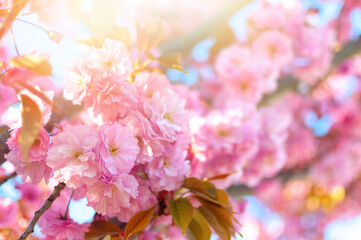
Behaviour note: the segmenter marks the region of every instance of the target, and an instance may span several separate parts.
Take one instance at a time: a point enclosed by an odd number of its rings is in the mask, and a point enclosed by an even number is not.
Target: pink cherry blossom
[[[0,124],[1,122],[1,118],[3,114],[9,106],[16,103],[17,101],[16,95],[15,91],[11,88],[4,85],[0,83],[0,99],[1,103],[0,108]]]
[[[253,43],[252,48],[255,54],[261,59],[269,59],[275,66],[279,66],[281,68],[288,64],[291,60],[293,56],[292,43],[289,37],[278,31],[270,30],[272,31],[267,31],[260,34],[257,39]]]
[[[117,214],[117,218],[122,222],[127,222],[133,216],[138,212],[144,210],[148,209],[155,205],[157,202],[157,200],[153,193],[150,190],[148,186],[146,186],[146,182],[138,178],[137,180],[139,184],[138,190],[139,192],[137,198],[131,198],[130,201],[130,206],[128,207],[122,207],[119,209],[119,213]]]
[[[164,93],[156,92],[150,99],[146,99],[143,106],[145,115],[156,125],[158,132],[159,136],[168,141],[173,142],[177,139],[177,135],[186,125],[187,117],[187,113],[185,110],[185,101],[172,91],[170,90]]]
[[[79,224],[75,222],[68,216],[64,216],[66,209],[66,204],[61,207],[57,206],[53,206],[42,215],[38,222],[39,225],[43,234],[46,235],[46,239],[54,239],[59,240],[63,239],[76,240],[80,240],[84,239],[84,233],[88,231],[89,223]]]
[[[128,82],[123,79],[117,79],[107,77],[109,78],[104,78],[96,82],[92,94],[92,101],[87,101],[84,107],[92,107],[87,105],[93,102],[92,109],[95,115],[101,115],[105,121],[110,121],[112,122],[124,117],[128,111],[135,108],[137,101],[135,94],[134,87]]]
[[[91,100],[88,95],[90,95],[90,89],[94,83],[91,82],[92,78],[91,72],[87,68],[87,64],[85,60],[81,58],[76,58],[68,68],[66,72],[67,76],[64,83],[64,97],[65,99],[73,101],[74,104],[81,104],[85,97],[87,101]]]
[[[101,144],[99,149],[100,159],[102,167],[102,171],[108,174],[116,175],[120,174],[129,173],[133,167],[139,152],[138,140],[127,126],[123,126],[118,123],[115,123],[111,125],[104,125],[99,128],[99,132],[101,140]]]
[[[188,173],[190,169],[189,161],[186,160],[187,152],[181,148],[176,144],[174,145],[168,144],[162,156],[156,158],[150,162],[146,170],[147,175],[150,179],[151,189],[154,191],[160,191],[164,190],[168,191],[172,191],[180,187],[185,177]]]
[[[113,76],[114,75],[119,76],[126,75],[132,71],[132,61],[126,47],[122,42],[111,39],[106,39],[102,49],[91,48],[88,54],[88,61],[89,59],[88,67],[95,69],[103,74],[103,77]]]
[[[64,131],[59,133],[52,138],[52,145],[50,148],[46,162],[49,167],[51,167],[54,173],[54,177],[60,181],[65,183],[72,188],[76,188],[94,183],[98,179],[100,172],[98,161],[97,150],[99,143],[99,139],[97,131],[93,128],[89,126],[80,124],[75,126],[67,125],[64,127]]]
[[[110,216],[114,216],[119,213],[122,208],[127,208],[131,207],[131,199],[137,198],[138,194],[138,183],[135,177],[131,175],[127,174],[122,174],[117,176],[107,176],[103,175],[97,182],[88,187],[87,196],[89,206],[93,207],[96,212],[100,214]]]
[[[17,139],[18,139],[20,133],[20,129],[16,129],[11,132],[11,136],[7,142],[10,152],[4,157],[15,166],[15,170],[18,174],[22,175],[22,180],[24,181],[28,178],[35,184],[39,183],[43,178],[47,181],[49,177],[51,170],[46,164],[47,153],[50,143],[50,139],[48,134],[46,130],[42,128],[39,134],[29,152],[29,160],[27,161],[23,158],[21,149]]]
[[[13,201],[9,198],[0,198],[0,228],[2,229],[8,227],[9,227],[13,224],[14,224],[17,218],[18,207],[17,203]]]

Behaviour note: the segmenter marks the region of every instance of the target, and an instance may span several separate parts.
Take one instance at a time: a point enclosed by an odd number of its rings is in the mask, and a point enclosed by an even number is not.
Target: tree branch
[[[162,53],[166,54],[174,52],[184,52],[190,49],[199,42],[203,40],[219,29],[223,27],[227,22],[230,17],[236,13],[245,6],[254,0],[233,0],[222,9],[214,16],[207,21],[197,27],[186,34],[182,36],[177,36],[174,38],[159,45],[159,47]]]
[[[278,85],[279,85],[277,90],[269,94],[265,95],[259,103],[258,106],[262,106],[266,105],[270,102],[275,98],[284,93],[290,91],[296,91],[300,80],[292,76],[288,75],[287,76],[281,77],[278,81]],[[335,53],[330,67],[329,73],[344,61],[356,55],[361,52],[361,38],[355,41],[351,41],[345,44],[343,48]],[[316,89],[318,85],[328,78],[326,76],[315,83],[315,85],[310,87],[313,89]]]
[[[0,165],[1,165],[6,161],[5,156],[9,151],[9,149],[6,143],[8,138],[10,137],[10,130],[8,126],[4,125],[2,126],[0,126]]]
[[[0,26],[0,40],[2,39],[9,30],[10,29],[12,24],[20,12],[26,5],[28,1],[29,0],[13,0],[12,6],[10,12]]]
[[[36,224],[39,219],[44,213],[44,212],[50,208],[52,204],[60,195],[61,191],[65,188],[65,184],[63,183],[59,183],[54,189],[53,193],[52,193],[39,210],[35,212],[33,219],[32,219],[24,233],[20,236],[18,240],[26,240],[29,235],[34,231],[34,228]]]
[[[0,179],[0,186],[6,182],[10,179],[15,178],[13,177],[17,176],[17,174],[15,172],[11,174]]]

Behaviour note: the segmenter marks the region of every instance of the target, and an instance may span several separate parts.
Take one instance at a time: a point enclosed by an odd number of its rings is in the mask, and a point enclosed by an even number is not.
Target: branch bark
[[[5,177],[0,179],[0,186],[6,182],[10,179],[15,178],[13,177],[17,176],[17,174],[15,172],[7,176],[5,176]]]
[[[207,21],[197,27],[186,34],[182,36],[178,36],[172,39],[161,44],[159,47],[162,53],[166,54],[174,52],[184,52],[190,49],[198,43],[215,32],[226,24],[229,18],[236,13],[241,9],[253,1],[254,0],[233,0],[222,9],[214,16]]]
[[[12,6],[10,12],[2,23],[0,29],[0,40],[2,39],[9,30],[10,29],[12,24],[15,20],[17,16],[20,12],[26,5],[28,1],[29,0],[13,0]]]
[[[258,105],[261,106],[267,105],[270,102],[275,98],[278,97],[284,93],[290,91],[296,91],[299,83],[298,79],[292,76],[288,75],[288,76],[281,77],[278,81],[279,86],[277,90],[271,93],[264,96]],[[330,70],[327,72],[329,73],[338,66],[344,61],[351,58],[361,52],[361,38],[355,41],[351,41],[345,44],[343,48],[335,53],[333,59],[331,63]],[[313,86],[311,86],[312,89],[316,89],[318,85],[328,78],[326,77],[321,79]]]
[[[34,228],[36,224],[39,219],[44,213],[44,212],[50,208],[53,203],[60,195],[61,191],[65,188],[65,184],[63,183],[59,183],[54,189],[53,193],[52,193],[39,210],[35,212],[33,219],[32,219],[24,233],[20,236],[18,240],[26,240],[29,235],[34,231]]]

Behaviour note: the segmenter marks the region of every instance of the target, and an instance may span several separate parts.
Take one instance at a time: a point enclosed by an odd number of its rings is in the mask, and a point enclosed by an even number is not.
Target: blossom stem
[[[59,197],[61,192],[65,187],[66,186],[65,183],[60,183],[56,186],[55,187],[53,192],[39,210],[35,212],[33,219],[32,219],[24,233],[20,236],[18,240],[25,240],[34,230],[34,228],[36,224],[39,219],[45,212],[45,211],[49,209],[54,201]]]
[[[14,46],[18,56],[20,55],[16,42],[13,30],[12,26],[10,29],[11,33]]]
[[[47,33],[48,35],[49,31],[42,27],[38,25],[31,22],[29,22],[25,20],[17,18],[16,19],[16,20],[21,22],[26,23],[35,27]]]
[[[72,198],[74,194],[75,189],[73,189],[67,205],[66,211],[64,215],[64,218],[67,219],[68,217],[69,208]]]

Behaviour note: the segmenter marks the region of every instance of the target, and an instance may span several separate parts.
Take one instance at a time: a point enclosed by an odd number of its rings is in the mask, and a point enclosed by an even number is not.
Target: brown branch
[[[361,38],[355,41],[351,41],[345,44],[343,48],[335,53],[333,58],[331,64],[329,71],[327,71],[326,75],[315,83],[311,88],[311,90],[317,89],[318,86],[327,79],[327,77],[332,71],[332,70],[338,66],[344,61],[351,58],[361,52]],[[298,83],[299,85],[299,80],[292,76],[284,76],[279,79],[278,82],[279,85],[277,90],[269,94],[265,95],[259,103],[258,106],[262,106],[266,105],[272,101],[272,100],[286,92],[293,91],[297,91]]]
[[[20,12],[26,5],[28,1],[29,0],[13,0],[13,3],[11,9],[9,13],[5,19],[2,23],[0,29],[0,40],[2,39],[9,30],[11,27],[12,23],[13,23]]]
[[[233,0],[222,9],[214,16],[207,21],[197,27],[186,34],[182,36],[177,36],[174,38],[161,44],[159,47],[162,53],[165,54],[175,52],[184,52],[190,49],[194,46],[199,42],[203,40],[207,37],[214,33],[221,28],[227,23],[228,19],[236,13],[241,9],[253,1],[254,0]]]
[[[36,224],[39,219],[44,213],[44,212],[50,208],[52,204],[60,195],[61,191],[65,188],[65,184],[63,183],[59,183],[54,189],[53,193],[52,193],[39,210],[35,212],[33,219],[32,219],[24,233],[20,236],[18,240],[26,240],[29,235],[34,231],[34,228]]]
[[[0,186],[6,182],[10,179],[15,178],[13,177],[17,176],[17,174],[15,172],[11,174],[0,179]]]
[[[10,137],[10,128],[4,125],[2,126],[0,126],[0,165],[1,165],[6,161],[5,156],[9,151],[9,149],[6,143],[8,138]]]

